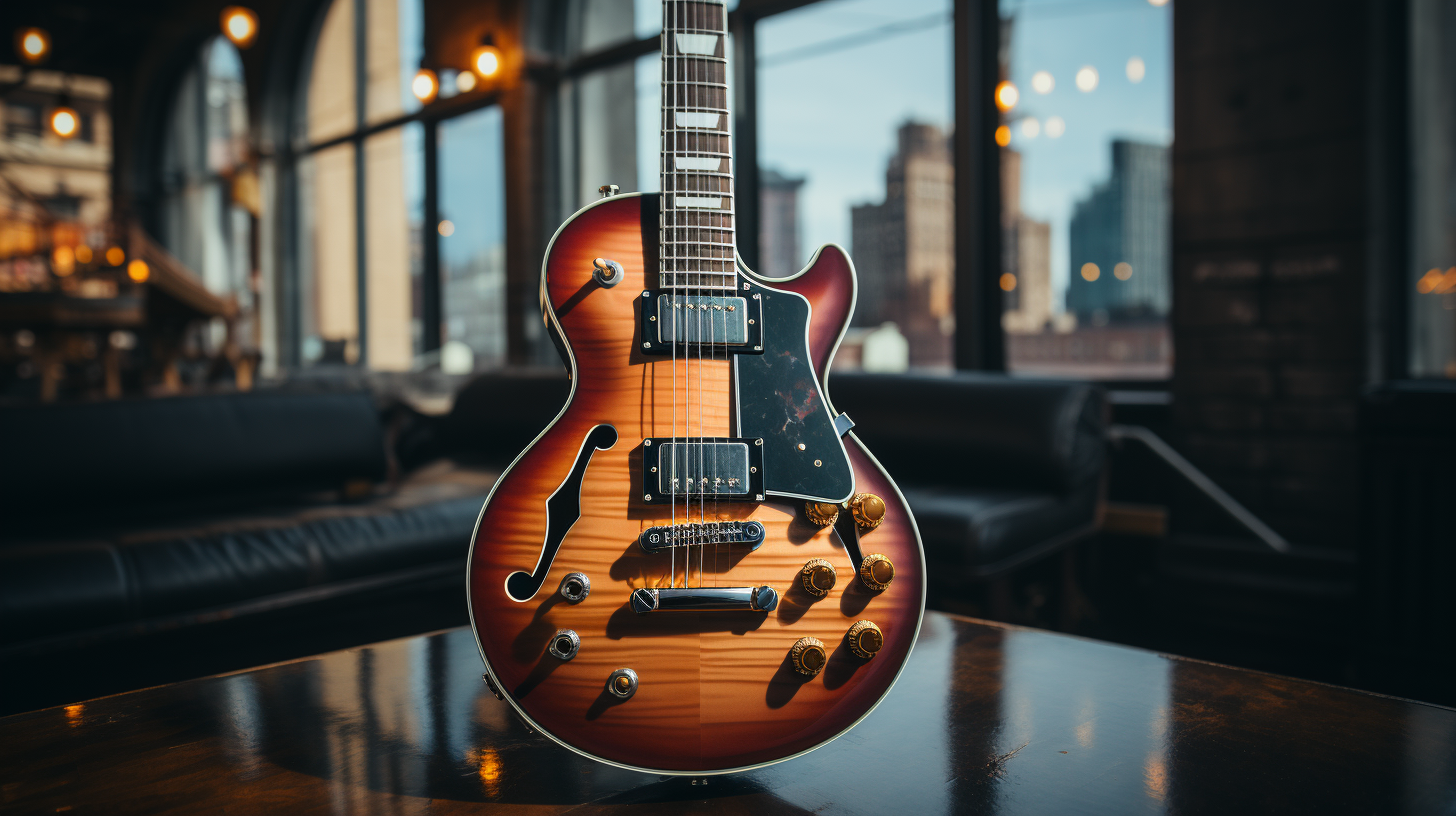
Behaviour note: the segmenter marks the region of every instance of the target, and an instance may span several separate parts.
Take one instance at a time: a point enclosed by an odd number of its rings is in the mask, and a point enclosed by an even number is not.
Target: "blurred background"
[[[931,606],[1343,684],[1454,704],[1456,539],[1456,57],[1456,5],[1437,0],[729,0],[739,253],[763,275],[791,276],[826,242],[850,250],[861,281],[853,322],[835,359],[831,395],[907,489],[937,575]],[[0,28],[14,37],[0,61],[0,488],[10,520],[0,536],[0,657],[37,667],[3,681],[6,713],[464,623],[464,554],[477,511],[496,476],[562,405],[568,383],[537,303],[541,258],[558,225],[610,183],[625,192],[658,190],[661,4],[655,0],[322,0],[226,3],[58,0],[0,9]],[[922,431],[931,416],[960,429],[952,440]],[[103,659],[119,668],[100,678],[82,668]]]

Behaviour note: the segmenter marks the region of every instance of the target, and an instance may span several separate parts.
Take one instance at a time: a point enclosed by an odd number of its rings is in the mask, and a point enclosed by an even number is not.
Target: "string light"
[[[482,79],[489,79],[495,76],[500,70],[501,58],[500,51],[491,43],[487,42],[474,50],[471,55],[470,60],[471,69]],[[470,90],[468,87],[462,90]]]
[[[996,86],[995,93],[996,104],[1001,111],[1009,111],[1016,105],[1019,100],[1019,91],[1014,84],[1009,81],[1002,81]]]
[[[1055,87],[1055,80],[1053,76],[1050,72],[1043,70],[1033,74],[1031,82],[1033,90],[1040,94],[1044,95],[1050,93]]]
[[[258,33],[258,19],[256,13],[250,9],[239,6],[228,6],[221,12],[221,28],[226,37],[236,46],[241,49],[249,48],[253,43]]]
[[[140,283],[147,281],[150,276],[150,270],[148,264],[141,259],[134,259],[127,265],[127,273],[129,278],[134,281]]]
[[[1011,139],[1011,132],[1009,126],[1005,125],[1001,125],[996,128],[994,136],[996,144],[1002,147],[1009,146]]]
[[[1058,138],[1064,134],[1066,128],[1065,121],[1059,116],[1054,115],[1048,118],[1045,123],[1045,131],[1048,138],[1054,139]]]
[[[22,29],[17,32],[17,39],[16,46],[19,57],[24,62],[32,65],[42,63],[49,54],[51,47],[50,35],[45,30],[34,27]]]
[[[72,108],[64,104],[60,104],[52,112],[49,119],[50,128],[55,135],[63,139],[69,139],[73,137],[79,132],[80,120],[78,113]]]
[[[1126,66],[1126,77],[1134,84],[1140,83],[1146,75],[1146,66],[1144,62],[1140,57],[1134,56],[1129,59]]]
[[[438,232],[443,237],[447,237],[452,236],[455,230],[455,226],[451,220],[441,220],[438,225]]]
[[[118,246],[111,246],[106,250],[105,257],[108,264],[114,267],[121,266],[125,261],[125,253],[123,249]]]
[[[1115,278],[1122,281],[1130,280],[1133,270],[1130,264],[1126,262],[1119,262],[1114,266],[1113,273]]]
[[[1022,120],[1021,125],[1022,135],[1028,139],[1034,139],[1041,133],[1041,126],[1039,121],[1033,117],[1028,117]]]
[[[1100,268],[1094,263],[1088,262],[1081,267],[1080,272],[1083,279],[1089,282],[1095,282],[1100,276]]]
[[[1097,87],[1099,80],[1098,73],[1094,67],[1090,66],[1083,66],[1077,73],[1075,77],[1075,82],[1078,88],[1084,92],[1091,92]]]
[[[439,83],[436,73],[432,70],[422,67],[416,73],[411,83],[411,90],[415,97],[423,103],[427,104],[435,99],[439,90]]]
[[[1008,272],[1001,275],[999,281],[1000,288],[1007,293],[1015,290],[1017,285],[1017,277],[1013,274]]]

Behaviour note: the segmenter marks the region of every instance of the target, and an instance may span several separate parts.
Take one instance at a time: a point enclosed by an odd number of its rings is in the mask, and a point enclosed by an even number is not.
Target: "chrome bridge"
[[[764,501],[762,439],[734,438],[669,438],[645,438],[642,450],[642,485],[644,502],[651,504],[670,504],[676,501]]]
[[[697,612],[730,611],[767,612],[777,608],[778,592],[769,586],[755,587],[729,587],[725,588],[709,587],[652,589],[644,588],[635,590],[631,597],[631,605],[639,615],[654,612]]]
[[[662,551],[677,547],[711,545],[748,544],[755,550],[763,543],[765,532],[763,525],[755,521],[721,521],[710,522],[655,526],[643,531],[639,537],[639,545],[649,553]]]

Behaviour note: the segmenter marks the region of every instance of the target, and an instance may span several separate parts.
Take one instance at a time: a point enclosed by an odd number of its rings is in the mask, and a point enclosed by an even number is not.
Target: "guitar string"
[[[677,277],[674,273],[671,280],[672,295],[670,302],[671,325],[670,334],[672,377],[672,445],[668,463],[670,492],[671,517],[669,531],[670,571],[669,589],[676,584],[675,572],[677,534],[676,513],[676,496],[679,477],[677,467],[677,360],[678,300]],[[667,139],[676,139],[669,118],[672,114],[668,103],[669,83],[664,80],[662,88],[663,107],[662,118],[664,149],[661,160],[663,164],[662,220],[670,235],[675,234],[676,215],[668,206],[673,193],[667,169]],[[669,15],[663,30],[661,47],[664,76],[668,72],[671,57],[670,46],[673,10],[671,0],[666,3]],[[661,265],[664,269],[675,266],[671,244],[663,241]]]

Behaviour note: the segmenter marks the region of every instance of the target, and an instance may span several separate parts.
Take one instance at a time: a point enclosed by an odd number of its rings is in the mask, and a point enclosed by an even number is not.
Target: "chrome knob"
[[[805,502],[805,514],[809,521],[817,526],[824,527],[830,526],[837,520],[839,505],[831,503]]]
[[[889,558],[882,554],[875,553],[865,556],[860,566],[859,575],[863,583],[869,588],[876,591],[883,590],[892,582],[895,575],[895,569]]]
[[[564,599],[573,604],[581,602],[588,596],[591,587],[589,578],[582,573],[574,572],[565,576],[560,583],[559,592]]]
[[[778,595],[776,590],[769,586],[761,586],[753,590],[751,597],[751,604],[754,609],[758,611],[772,611],[776,608],[778,601]]]
[[[866,530],[872,530],[881,525],[886,512],[886,506],[882,498],[872,493],[858,493],[849,501],[849,508],[852,516],[857,524]]]
[[[883,633],[877,625],[867,620],[858,620],[849,629],[846,636],[848,646],[853,653],[862,658],[872,658],[883,646]]]
[[[607,681],[606,688],[608,693],[620,699],[630,698],[638,688],[638,675],[630,668],[620,668],[611,673]]]
[[[548,646],[548,653],[552,656],[564,661],[572,659],[577,653],[580,647],[580,639],[577,633],[569,629],[561,629],[554,634]]]
[[[814,558],[806,562],[801,571],[801,579],[804,589],[810,594],[816,597],[824,597],[836,584],[836,571],[828,560],[820,558]]]
[[[817,675],[823,668],[827,660],[827,653],[821,640],[811,637],[800,638],[790,649],[790,658],[795,670],[800,673],[811,677]]]

